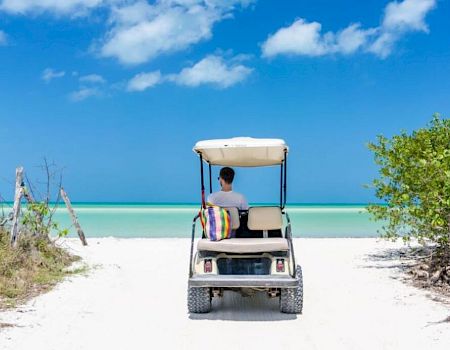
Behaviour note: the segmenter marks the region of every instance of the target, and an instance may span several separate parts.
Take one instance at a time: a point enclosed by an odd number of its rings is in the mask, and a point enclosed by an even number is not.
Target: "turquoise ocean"
[[[140,237],[157,238],[190,237],[193,217],[199,212],[199,205],[189,204],[153,204],[107,203],[75,203],[73,205],[81,225],[87,237],[111,237],[131,238]],[[375,237],[379,235],[376,231],[381,228],[382,223],[371,221],[364,205],[352,204],[300,204],[296,205],[287,205],[286,209],[291,219],[294,237]],[[70,228],[70,236],[75,237],[76,233],[73,227],[68,213],[65,207],[62,206],[56,210],[55,219],[64,228]]]

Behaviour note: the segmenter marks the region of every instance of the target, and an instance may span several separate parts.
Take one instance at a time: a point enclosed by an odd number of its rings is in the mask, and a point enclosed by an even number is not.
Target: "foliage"
[[[81,271],[69,272],[67,268],[78,259],[65,250],[57,246],[56,242],[49,237],[54,234],[60,237],[68,235],[68,229],[63,229],[52,219],[59,202],[62,176],[54,164],[48,164],[46,159],[43,168],[46,179],[42,182],[38,180],[36,187],[26,177],[27,185],[22,181],[21,185],[27,205],[25,209],[20,211],[20,223],[17,244],[11,245],[10,226],[11,215],[0,220],[0,308],[13,305],[17,302],[47,290],[67,275]],[[57,194],[55,202],[51,202],[51,194],[54,190]]]
[[[43,201],[41,202],[33,202],[27,204],[27,210],[23,214],[21,224],[22,222],[22,230],[26,232],[23,233],[29,233],[37,235],[47,236],[51,234],[49,233],[55,232],[58,237],[62,237],[66,236],[69,232],[67,228],[64,229],[60,228],[59,224],[52,220],[53,213],[55,208],[51,210],[49,203]]]
[[[22,183],[23,192],[27,202],[26,210],[22,210],[20,234],[47,237],[52,234],[56,234],[59,238],[67,235],[70,230],[61,228],[59,224],[53,220],[53,216],[58,206],[61,196],[60,191],[62,187],[62,169],[60,169],[53,163],[49,163],[44,157],[44,163],[40,167],[44,176],[44,181],[36,180],[35,185],[26,177],[27,184]],[[52,197],[56,199],[52,204],[51,200]],[[57,196],[52,196],[53,192]]]
[[[0,309],[8,306],[12,306],[17,302],[49,289],[56,283],[66,276],[73,273],[67,269],[73,262],[79,259],[60,247],[57,247],[54,243],[43,236],[22,236],[15,248],[11,247],[10,242],[9,235],[6,230],[0,228]]]
[[[374,152],[375,161],[379,168],[379,177],[373,181],[376,197],[384,201],[386,205],[374,204],[368,205],[368,210],[376,220],[386,220],[386,224],[383,228],[383,236],[394,240],[401,235],[406,242],[415,236],[421,243],[431,242],[437,243],[439,247],[449,250],[450,242],[450,119],[443,119],[435,113],[431,122],[425,127],[411,133],[404,132],[389,139],[383,136],[378,136],[378,142],[369,144],[369,149]]]

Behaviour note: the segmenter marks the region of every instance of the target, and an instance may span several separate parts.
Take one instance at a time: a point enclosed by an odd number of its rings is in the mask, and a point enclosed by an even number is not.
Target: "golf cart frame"
[[[234,139],[201,141],[196,144],[193,151],[198,154],[200,162],[200,179],[202,208],[206,208],[205,193],[205,180],[204,163],[208,165],[209,193],[212,193],[212,166],[258,167],[267,166],[279,166],[280,172],[279,210],[285,218],[284,235],[282,226],[280,230],[280,237],[274,240],[286,239],[287,246],[277,251],[270,248],[266,252],[263,247],[258,253],[273,265],[277,264],[279,260],[286,261],[287,267],[282,273],[272,273],[276,267],[271,268],[269,273],[259,274],[219,274],[217,267],[212,273],[200,273],[196,263],[198,259],[207,256],[213,256],[217,258],[240,259],[251,259],[253,254],[246,254],[246,251],[232,253],[225,250],[198,252],[194,256],[194,247],[196,224],[201,214],[196,215],[193,220],[192,225],[189,265],[188,296],[188,307],[190,312],[209,312],[212,296],[222,296],[223,290],[249,289],[267,291],[270,297],[280,297],[280,308],[282,312],[293,313],[301,313],[303,301],[303,292],[301,268],[296,265],[292,236],[291,222],[288,214],[285,209],[287,196],[287,162],[288,148],[283,140],[269,139],[233,138]],[[261,240],[270,240],[270,238],[232,238],[226,240],[265,243]],[[222,153],[213,157],[208,153],[208,144]],[[253,157],[252,149],[259,153],[258,157]],[[206,239],[203,231],[202,238]],[[266,153],[268,158],[263,158]],[[243,153],[235,156],[239,152]],[[210,242],[215,244],[220,242]]]

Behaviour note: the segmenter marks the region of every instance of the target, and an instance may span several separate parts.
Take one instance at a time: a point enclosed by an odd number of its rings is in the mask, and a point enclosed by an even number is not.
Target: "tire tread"
[[[280,301],[280,310],[282,313],[293,314],[301,314],[303,309],[303,283],[301,266],[297,264],[296,272],[296,276],[299,281],[297,287],[293,288],[285,288],[281,290]]]
[[[187,299],[188,309],[189,313],[206,313],[210,312],[211,308],[211,297],[210,288],[197,287],[189,287],[188,290],[188,301]]]

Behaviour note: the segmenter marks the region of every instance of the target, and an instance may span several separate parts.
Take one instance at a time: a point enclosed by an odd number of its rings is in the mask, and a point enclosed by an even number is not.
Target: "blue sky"
[[[393,135],[403,129],[410,130],[425,125],[435,111],[447,116],[450,109],[450,6],[447,1],[422,0],[376,1],[163,0],[159,1],[116,0],[0,0],[0,144],[3,150],[0,172],[0,194],[11,199],[14,167],[24,165],[30,177],[38,177],[36,167],[45,157],[63,167],[65,187],[74,201],[156,201],[173,202],[198,200],[198,161],[191,150],[196,140],[240,136],[285,138],[291,148],[289,167],[289,202],[366,202],[374,199],[371,192],[362,187],[377,174],[372,157],[365,144],[378,134]],[[252,201],[277,201],[278,169],[238,169],[236,187]]]

